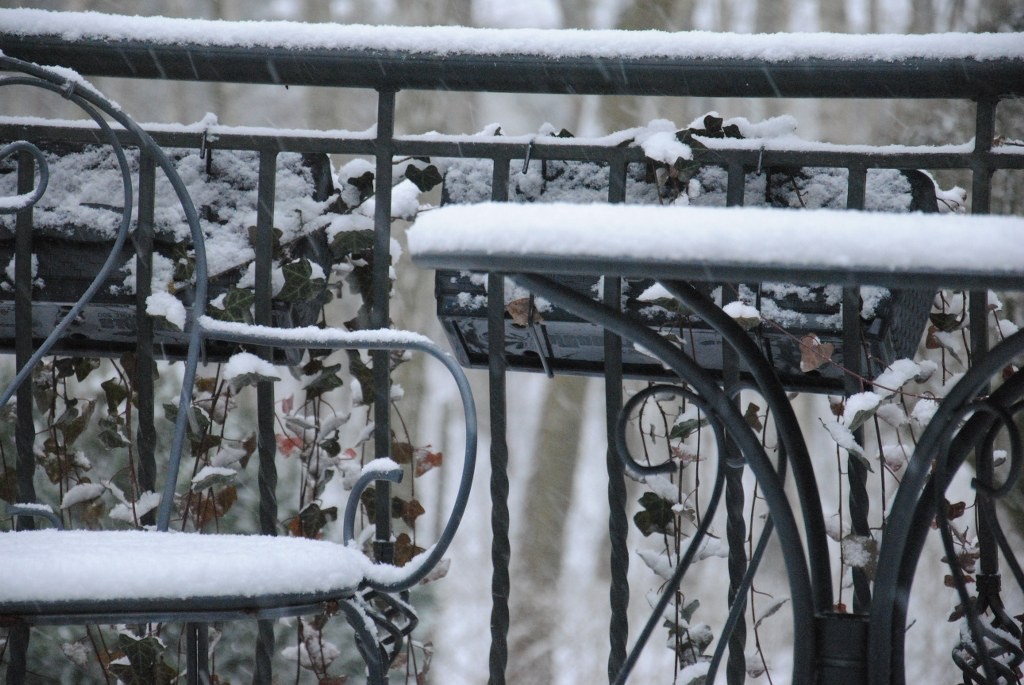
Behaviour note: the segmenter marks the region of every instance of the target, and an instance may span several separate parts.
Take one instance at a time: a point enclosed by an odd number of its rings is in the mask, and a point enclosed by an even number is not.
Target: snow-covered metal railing
[[[371,132],[279,132],[276,136],[211,125],[220,144],[272,155],[283,151],[375,154],[377,191],[373,251],[380,256],[389,251],[392,158],[402,156],[484,161],[483,182],[470,201],[542,200],[518,188],[515,181],[549,162],[602,167],[602,186],[588,189],[587,201],[633,202],[637,182],[630,165],[688,168],[686,154],[699,149],[699,166],[721,170],[715,201],[732,206],[748,204],[747,178],[781,166],[836,170],[841,193],[830,199],[834,208],[875,209],[874,170],[961,169],[971,172],[971,212],[983,215],[991,210],[993,173],[1024,170],[1020,146],[998,144],[995,113],[1002,99],[1024,96],[1022,35],[849,36],[798,34],[751,36],[651,32],[497,31],[439,27],[426,28],[305,25],[283,22],[241,24],[0,10],[0,51],[27,59],[70,66],[84,74],[136,78],[375,89],[379,125]],[[973,142],[950,147],[809,144],[779,131],[767,136],[729,120],[672,131],[643,127],[599,139],[490,135],[394,135],[397,93],[407,90],[695,97],[912,99],[924,104],[943,97],[975,104]],[[627,404],[621,387],[634,349],[601,332],[590,366],[559,367],[568,361],[529,339],[519,347],[536,345],[541,354],[514,358],[501,278],[492,277],[484,288],[467,293],[487,305],[456,323],[453,341],[466,330],[478,331],[482,344],[464,349],[465,361],[489,369],[494,574],[490,679],[503,684],[508,657],[509,538],[506,374],[510,363],[550,372],[598,373],[606,377],[610,444],[616,444],[615,424]],[[901,682],[904,678],[903,593],[894,596],[891,645],[875,629],[869,653],[866,612],[872,601],[872,583],[863,570],[854,569],[852,612],[841,617],[827,610],[833,603],[827,551],[820,549],[823,524],[812,512],[809,536],[817,547],[806,554],[809,595],[793,599],[793,607],[815,607],[793,618],[802,627],[798,673],[837,682]],[[627,672],[628,524],[622,455],[608,450],[612,587],[609,678]],[[835,349],[846,371],[825,388],[853,395],[874,377],[862,367],[860,285],[863,273],[844,281],[841,334]],[[985,375],[1010,361],[1010,353],[987,357],[988,274],[958,277],[959,286],[973,288],[969,305],[971,355],[978,369],[964,387],[974,393]],[[730,529],[730,591],[743,593],[762,546],[747,560],[743,548],[743,491],[738,469],[721,469]],[[970,429],[953,439],[948,474],[962,462],[969,436],[988,436],[1017,409],[1020,372],[967,422]],[[900,523],[913,527],[901,541],[912,557],[944,486],[940,478],[925,486],[925,497],[905,496]],[[851,457],[848,472],[852,533],[870,538],[865,467]],[[997,682],[1004,664],[985,658],[985,639],[967,640],[957,658],[967,677]],[[733,615],[714,662],[729,643],[728,682],[744,680],[744,618]],[[915,197],[900,210],[939,211],[942,189],[917,177],[904,192]],[[827,265],[811,273],[733,264],[728,278],[798,275],[827,281],[834,271]],[[386,259],[375,262],[375,325],[385,327],[388,320]],[[739,388],[742,368],[725,344],[717,381]],[[199,146],[203,131],[153,131],[159,144]],[[986,602],[999,603],[991,552],[1002,543],[991,538],[984,556]],[[908,593],[913,570],[897,562],[886,569],[888,588]],[[805,511],[822,508],[804,463],[800,493]],[[604,278],[603,300],[621,302],[621,281]],[[910,290],[933,287],[934,282],[909,276],[894,283]],[[94,134],[80,129],[59,129],[57,138],[80,141]],[[1,132],[29,129],[41,133],[46,125],[9,122]],[[677,286],[669,293],[699,304],[699,295]],[[539,328],[530,308],[523,318],[528,337]],[[936,445],[950,438],[938,427],[928,434]],[[1020,284],[1013,271],[997,285],[1012,288]],[[445,181],[449,201],[458,184],[451,175]],[[776,387],[773,401],[781,407],[786,395]],[[785,421],[784,437],[800,429]],[[790,451],[779,462],[802,459]],[[779,371],[760,367],[757,373],[769,376]],[[991,474],[978,478],[984,491]],[[737,125],[737,138],[723,131]],[[378,413],[378,429],[389,420]]]

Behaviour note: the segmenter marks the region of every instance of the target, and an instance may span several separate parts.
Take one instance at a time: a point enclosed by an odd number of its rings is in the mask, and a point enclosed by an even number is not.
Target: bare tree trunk
[[[760,33],[774,33],[787,31],[790,15],[789,0],[773,0],[769,2],[762,1],[756,3],[755,22],[755,30]]]
[[[931,0],[912,0],[911,5],[911,18],[908,32],[916,34],[933,32],[935,28],[935,11],[933,6]]]
[[[513,578],[517,580],[512,597],[512,628],[510,636],[508,683],[554,683],[554,663],[551,649],[559,621],[557,606],[559,581],[562,570],[567,514],[572,505],[573,485],[579,452],[576,440],[580,434],[582,409],[588,384],[585,379],[574,377],[557,377],[548,387],[528,490],[526,494],[521,527],[523,534],[513,556]]]
[[[692,30],[695,0],[637,0],[625,7],[619,16],[617,28],[628,30],[638,30],[653,29],[673,31]],[[640,125],[657,116],[665,116],[665,113],[650,111],[646,105],[647,99],[624,95],[623,97],[605,97],[601,98],[600,120],[605,131],[612,132]]]

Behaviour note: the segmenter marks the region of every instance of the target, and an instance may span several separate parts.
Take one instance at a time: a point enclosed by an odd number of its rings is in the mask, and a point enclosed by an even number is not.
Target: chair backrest
[[[213,352],[218,358],[245,348],[280,362],[271,350],[420,350],[440,360],[454,377],[467,415],[464,469],[456,502],[439,540],[410,573],[370,583],[389,590],[417,583],[440,559],[454,535],[467,502],[476,448],[476,421],[469,385],[457,363],[424,337],[395,331],[343,332],[312,327],[319,313],[299,310],[306,302],[289,302],[290,309],[275,319],[289,330],[222,321],[206,316],[211,280],[207,232],[216,233],[208,215],[246,211],[205,201],[200,213],[178,168],[184,166],[208,181],[212,170],[247,164],[236,187],[250,185],[254,172],[261,186],[244,199],[263,212],[265,184],[272,190],[283,164],[258,152],[214,151],[204,133],[198,150],[166,151],[148,133],[79,78],[1,56],[0,68],[25,74],[0,81],[4,84],[29,85],[57,92],[81,107],[96,123],[90,146],[57,142],[52,151],[21,140],[0,149],[0,159],[17,155],[18,193],[0,205],[1,213],[17,215],[9,232],[14,235],[14,317],[18,373],[0,397],[2,407],[18,392],[19,433],[32,434],[32,386],[28,381],[41,359],[53,353],[74,354],[93,350],[113,357],[128,347],[134,351],[135,379],[138,402],[138,489],[147,493],[147,502],[160,502],[154,512],[139,499],[141,522],[165,531],[170,527],[184,459],[199,419],[192,410],[200,363]],[[48,243],[33,230],[33,209],[46,194],[52,166],[67,166],[61,173],[104,177],[110,205],[78,199],[72,215],[103,224],[106,231],[97,241],[95,226],[57,226],[54,231],[73,234],[94,256],[81,260],[67,253],[74,239],[49,248],[56,265],[42,269],[53,280],[74,269],[77,276],[72,283],[50,284],[33,290],[31,266]],[[157,356],[180,358],[184,363],[173,414],[174,422],[162,487],[157,486],[156,432],[153,424],[156,390],[152,379]],[[155,244],[167,215],[180,222],[177,239],[186,234],[188,270],[174,283],[185,296],[151,292]],[[326,157],[292,154],[284,165],[288,192],[301,182],[296,213],[329,198],[331,179]],[[260,459],[260,533],[276,534],[275,435],[265,429],[274,416],[257,416]],[[38,466],[31,443],[19,444],[19,526],[30,526],[28,515],[46,516],[45,508],[36,506],[32,478]],[[311,270],[330,268],[320,257],[329,248],[320,231],[286,246]],[[393,475],[372,468],[350,497],[345,517],[345,543],[350,539],[361,490],[378,478],[385,490]],[[62,313],[43,340],[33,316],[46,296],[57,290],[51,309]],[[121,269],[133,271],[135,296],[111,300],[110,287]],[[257,378],[258,405],[267,397],[273,406],[272,371],[260,375],[259,364],[238,374]],[[118,340],[91,326],[101,316],[117,317]],[[56,207],[43,208],[48,221],[65,221],[70,211],[57,196]],[[205,195],[232,192],[220,174],[217,186],[200,188]],[[256,245],[256,280],[269,280],[269,272],[259,273],[260,245]],[[214,247],[216,270],[223,271],[223,246]],[[227,227],[245,233],[245,216]],[[153,319],[162,319],[174,325],[154,329]],[[262,227],[273,229],[274,214]],[[310,297],[312,307],[322,304],[315,295]],[[104,386],[109,402],[118,399]],[[250,299],[237,306],[248,311]]]

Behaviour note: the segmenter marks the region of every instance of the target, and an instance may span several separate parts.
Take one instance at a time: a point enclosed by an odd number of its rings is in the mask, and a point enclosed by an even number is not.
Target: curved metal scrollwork
[[[723,446],[723,438],[734,445],[759,483],[773,519],[758,544],[759,549],[767,544],[767,535],[776,534],[784,549],[791,594],[794,629],[798,635],[814,635],[815,593],[822,593],[820,583],[812,581],[798,525],[783,486],[784,468],[773,463],[739,411],[730,392],[723,389],[691,358],[658,334],[617,312],[549,279],[529,274],[513,274],[512,278],[531,291],[645,349],[668,366],[693,389],[692,393],[699,398],[714,426],[719,422],[725,431],[716,435]],[[615,682],[623,684],[637,661],[639,654],[686,573],[698,544],[693,543],[679,562],[657,605],[627,658]],[[793,682],[810,682],[813,678],[814,640],[798,640],[794,645]],[[706,524],[714,515],[712,504],[717,505],[724,492],[728,463],[719,459],[714,489],[701,524]],[[742,610],[741,601],[736,601],[730,626],[735,625]],[[726,328],[736,324],[726,317],[726,323],[716,320],[712,325],[723,323]],[[794,444],[806,454],[797,434]],[[826,572],[824,581],[831,602],[829,581]],[[792,410],[780,406],[780,412],[792,416]],[[756,570],[756,565],[748,566],[748,574]],[[755,560],[759,561],[763,548]]]
[[[1024,409],[1024,371],[1017,371],[989,395],[987,385],[1024,351],[1024,330],[1009,336],[981,358],[948,393],[919,440],[893,502],[879,554],[872,609],[869,650],[890,656],[870,662],[870,682],[877,684],[905,682],[903,655],[908,600],[917,564],[933,521],[938,524],[967,629],[953,653],[953,660],[962,670],[967,682],[998,683],[1024,661],[1019,640],[1020,629],[1003,609],[998,557],[1000,552],[1020,589],[1024,592],[1024,574],[997,520],[993,504],[1016,484],[1024,457],[1015,417]],[[969,597],[966,579],[956,564],[945,507],[945,493],[956,474],[972,455],[980,456],[981,467],[998,434],[1005,432],[1009,443],[1009,470],[1004,482],[996,485],[983,467],[973,482],[978,494],[980,572],[974,576],[978,596]],[[993,618],[987,627],[982,621],[983,612],[991,612]]]
[[[13,197],[0,199],[0,214],[12,214],[32,207],[44,196],[49,180],[49,167],[46,159],[41,150],[33,144],[27,141],[15,141],[0,148],[0,161],[22,152],[32,155],[39,173],[39,180],[31,191]]]
[[[954,586],[960,599],[960,606],[968,629],[952,652],[952,660],[962,672],[966,682],[1013,682],[1018,668],[1024,660],[1024,651],[1021,646],[1022,629],[1006,612],[1002,598],[1001,578],[998,572],[998,549],[992,547],[994,542],[1005,539],[994,509],[994,500],[1008,495],[1019,474],[1022,455],[1021,435],[1014,416],[1024,405],[1019,402],[1009,409],[987,398],[970,404],[964,408],[962,415],[980,413],[991,415],[991,426],[980,439],[977,453],[979,475],[971,481],[978,493],[979,531],[981,572],[973,577],[978,595],[970,597],[965,570],[956,562],[957,554],[952,529],[944,499],[944,488],[935,488],[936,525],[939,529]],[[991,455],[996,435],[1005,429],[1008,438],[1010,470],[1002,485],[994,485],[981,471],[991,471],[991,464],[985,463]],[[936,458],[936,472],[953,475],[948,463],[951,454],[947,451]],[[1013,552],[1006,545],[1003,552],[1020,573]],[[982,616],[990,611],[993,617],[987,626],[982,620]]]

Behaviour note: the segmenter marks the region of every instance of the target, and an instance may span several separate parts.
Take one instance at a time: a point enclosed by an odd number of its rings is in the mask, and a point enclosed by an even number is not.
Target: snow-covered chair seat
[[[9,508],[18,530],[0,533],[0,626],[9,627],[7,683],[24,683],[30,625],[186,623],[189,645],[188,683],[210,682],[202,622],[267,619],[342,612],[356,633],[356,644],[373,683],[386,682],[385,656],[395,657],[404,636],[417,622],[405,602],[390,597],[419,583],[438,565],[454,536],[466,506],[473,475],[476,447],[476,418],[469,382],[455,360],[424,336],[394,329],[354,331],[314,327],[276,328],[218,321],[204,315],[209,291],[204,229],[188,191],[167,155],[136,123],[70,72],[55,72],[0,55],[0,69],[20,71],[35,79],[25,82],[58,92],[93,115],[116,160],[126,184],[122,219],[107,262],[46,339],[18,352],[18,373],[0,395],[1,408],[18,393],[18,483],[20,504]],[[207,340],[267,349],[417,351],[433,357],[446,367],[455,381],[466,417],[463,472],[451,511],[434,545],[400,567],[371,562],[354,542],[354,526],[364,491],[374,483],[400,482],[403,468],[383,454],[367,463],[354,483],[343,516],[343,531],[330,540],[288,536],[177,532],[176,496],[180,487],[190,487],[180,465],[189,449],[197,371]],[[152,159],[172,187],[188,224],[194,257],[190,308],[178,304],[186,350],[169,449],[156,457],[154,485],[145,505],[155,503],[155,511],[133,517],[137,530],[59,530],[62,521],[45,506],[34,502],[31,482],[38,472],[33,457],[32,397],[28,383],[37,364],[55,348],[84,307],[108,279],[128,238],[132,212],[131,176],[119,137],[98,111],[122,126],[128,139]],[[20,141],[0,148],[0,159],[18,154],[33,157],[40,175],[33,190],[2,198],[0,213],[17,214],[19,224],[46,190],[47,174],[45,155],[31,143]],[[261,530],[276,527],[276,497],[260,469],[260,521],[250,529]],[[270,682],[271,676],[260,664],[259,653],[273,650],[273,635],[267,644],[261,628],[256,663],[256,680]],[[19,260],[14,270],[19,293],[31,292],[16,270],[32,260]],[[248,353],[261,373],[270,362]],[[272,374],[262,373],[259,382],[268,383]],[[30,334],[19,332],[22,342],[33,340]],[[269,501],[275,510],[268,514],[262,504]]]
[[[84,621],[92,623],[150,621],[163,615],[165,621],[184,616],[193,621],[206,612],[210,620],[251,616],[271,607],[308,610],[321,602],[351,598],[363,581],[370,564],[366,557],[354,547],[318,540],[256,535],[208,535],[143,531],[66,531],[46,529],[0,533],[0,567],[4,580],[0,590],[0,616],[40,624]]]

